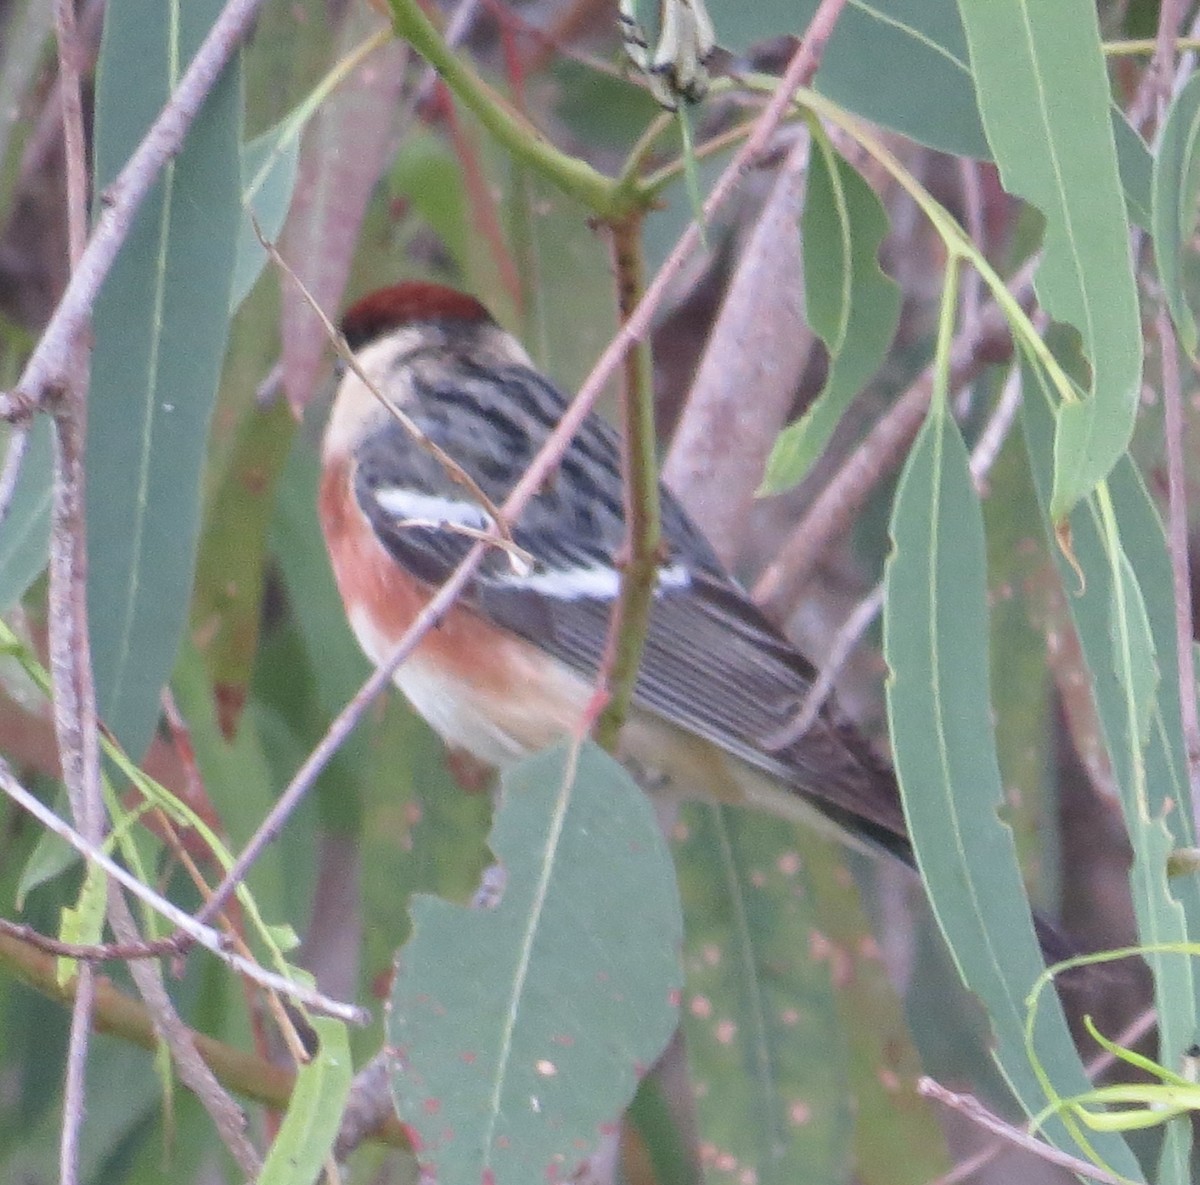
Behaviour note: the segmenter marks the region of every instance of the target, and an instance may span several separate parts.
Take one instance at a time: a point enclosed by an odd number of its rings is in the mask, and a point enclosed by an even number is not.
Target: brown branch
[[[54,490],[54,535],[51,547],[49,643],[54,683],[55,724],[67,789],[76,825],[91,844],[100,844],[106,822],[99,781],[99,745],[87,623],[86,550],[84,526],[83,461],[87,414],[88,358],[81,337],[69,346],[65,374],[65,395],[58,413]],[[74,0],[56,0],[55,12],[59,73],[59,87],[66,174],[69,256],[72,270],[78,266],[87,234],[87,170],[80,70],[83,51],[76,25]],[[72,1011],[67,1054],[60,1147],[60,1182],[73,1185],[79,1178],[80,1141],[85,1110],[85,1076],[95,993],[94,968],[83,966]]]
[[[364,1009],[330,999],[319,992],[265,969],[231,950],[225,937],[210,930],[144,883],[72,829],[19,783],[4,759],[0,756],[0,789],[41,823],[81,853],[89,863],[97,865],[112,879],[186,933],[191,943],[199,943],[239,973],[268,990],[278,992],[313,1010],[355,1024],[366,1024],[370,1016]]]
[[[295,1079],[294,1071],[190,1029],[189,1036],[199,1054],[224,1086],[244,1098],[280,1111],[287,1108]],[[159,1044],[150,1015],[145,1005],[123,992],[104,976],[96,977],[96,1005],[93,1017],[93,1031],[108,1034],[153,1053]],[[60,983],[56,959],[17,938],[0,933],[0,966],[31,989],[69,1009],[77,991],[78,976],[72,976]],[[410,1146],[402,1125],[394,1114],[365,1132],[390,1145],[405,1148]]]
[[[734,571],[746,539],[745,525],[770,451],[795,401],[796,391],[815,339],[803,318],[802,261],[798,223],[803,199],[810,138],[802,134],[788,152],[740,256],[700,362],[663,467],[664,481],[693,511],[713,548],[726,566]],[[702,497],[710,490],[721,490],[720,498]]]
[[[51,956],[76,960],[87,963],[153,958],[179,954],[188,946],[194,945],[190,942],[185,943],[180,935],[173,935],[163,939],[148,942],[84,944],[66,942],[43,934],[28,925],[0,918],[0,934],[28,944]]]
[[[923,1076],[918,1083],[918,1091],[923,1097],[933,1099],[964,1116],[970,1121],[985,1130],[1049,1163],[1063,1167],[1081,1176],[1110,1185],[1124,1185],[1124,1179],[1092,1163],[1070,1155],[1042,1141],[991,1112],[974,1096],[952,1092],[931,1078]]]
[[[1143,132],[1152,118],[1160,122],[1171,93],[1178,32],[1189,6],[1184,0],[1161,0],[1153,56],[1142,78],[1129,110],[1128,116],[1133,126]]]
[[[221,1139],[242,1172],[250,1180],[256,1176],[262,1162],[258,1153],[245,1134],[246,1122],[244,1113],[220,1084],[212,1070],[200,1055],[193,1034],[178,1015],[164,985],[160,965],[145,961],[132,961],[127,965],[146,1007],[155,1033],[168,1048],[180,1081],[194,1093],[211,1118]],[[119,887],[110,885],[108,919],[119,942],[134,943],[140,938],[132,915]]]

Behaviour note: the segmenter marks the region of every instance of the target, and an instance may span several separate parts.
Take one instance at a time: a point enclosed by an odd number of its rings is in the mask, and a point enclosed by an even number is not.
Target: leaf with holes
[[[670,858],[647,799],[618,764],[589,742],[577,750],[561,745],[521,763],[506,774],[490,844],[505,876],[501,900],[494,908],[473,910],[422,895],[412,902],[413,936],[400,952],[387,1025],[388,1045],[393,1054],[392,1087],[399,1116],[412,1129],[422,1165],[444,1184],[489,1181],[497,1185],[566,1179],[617,1122],[641,1078],[660,1054],[676,1025],[680,990],[681,911]]]

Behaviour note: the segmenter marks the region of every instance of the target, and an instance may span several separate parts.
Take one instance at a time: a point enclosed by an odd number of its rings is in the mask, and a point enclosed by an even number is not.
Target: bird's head
[[[421,281],[407,281],[374,291],[350,305],[342,320],[341,330],[362,374],[347,366],[340,383],[323,444],[326,461],[351,454],[359,443],[391,418],[378,396],[404,411],[417,411],[422,390],[441,388],[469,370],[476,372],[531,365],[528,355],[513,336],[501,328],[477,298],[440,284]]]

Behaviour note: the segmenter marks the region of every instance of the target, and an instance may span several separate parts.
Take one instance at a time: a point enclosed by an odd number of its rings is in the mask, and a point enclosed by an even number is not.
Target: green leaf
[[[221,729],[229,736],[236,729],[257,655],[267,568],[267,539],[277,485],[288,459],[297,424],[286,403],[280,399],[269,409],[252,408],[238,423],[225,467],[213,477],[217,484],[209,498],[200,542],[191,612],[192,634],[205,659],[221,711]]]
[[[1159,675],[1153,640],[1139,583],[1126,554],[1122,549],[1118,557],[1117,568],[1112,585],[1109,632],[1117,678],[1127,688],[1128,710],[1135,725],[1130,729],[1131,739],[1136,749],[1143,750],[1148,740],[1152,716],[1156,707],[1156,693]]]
[[[929,416],[907,461],[897,492],[891,526],[894,548],[885,573],[884,653],[891,671],[887,694],[890,734],[916,857],[936,915],[966,983],[987,1007],[995,1038],[995,1059],[1024,1110],[1034,1115],[1047,1101],[1024,1049],[1025,998],[1042,969],[1010,832],[998,817],[1003,797],[994,745],[989,694],[986,590],[982,515],[970,475],[966,449],[953,421],[944,413]],[[1034,1034],[1038,1054],[1058,1092],[1068,1096],[1089,1086],[1057,1000],[1046,1000]],[[1096,1139],[1108,1163],[1137,1180],[1137,1163],[1119,1136]],[[1062,1124],[1056,1122],[1045,1129],[1056,1144],[1075,1148]]]
[[[144,206],[96,304],[87,444],[89,597],[92,645],[100,713],[135,760],[146,749],[158,714],[159,695],[171,669],[186,620],[199,522],[200,474],[227,335],[231,282],[240,212],[240,70],[235,62],[217,82],[177,157],[170,163]],[[165,101],[222,4],[217,0],[165,5],[158,0],[115,0],[106,10],[96,92],[95,188],[102,194]]]
[[[989,149],[980,123],[960,17],[954,0],[879,0],[870,4],[848,4],[839,17],[824,53],[815,88],[836,102],[866,118],[947,152],[986,158]],[[818,0],[758,0],[753,5],[737,0],[707,0],[721,45],[738,52],[779,34],[803,34],[816,10]]]
[[[318,1038],[318,1048],[311,1061],[299,1068],[287,1111],[257,1180],[257,1185],[313,1185],[333,1147],[352,1080],[352,1064],[345,1024],[326,1018],[313,1018],[310,1022]]]
[[[828,963],[808,956],[815,920],[806,852],[827,840],[748,812],[705,806],[688,806],[676,855],[686,914],[684,1026],[702,1146],[712,1149],[705,1179],[735,1185],[751,1167],[761,1185],[806,1180],[843,1181],[852,1165],[853,1125],[848,1089],[846,1037],[839,1025]]]
[[[1114,105],[1111,114],[1119,170],[1129,219],[1147,232],[1152,229],[1152,194],[1154,159],[1146,143],[1130,124],[1122,111]]]
[[[1168,306],[1182,346],[1191,357],[1196,357],[1198,336],[1195,317],[1190,307],[1184,284],[1184,261],[1193,253],[1192,242],[1197,220],[1197,197],[1200,192],[1200,154],[1197,150],[1197,141],[1200,136],[1200,76],[1193,76],[1173,100],[1164,125],[1153,167],[1152,203],[1153,213],[1153,239],[1156,264]]]
[[[567,391],[574,391],[588,375],[593,364],[617,328],[610,267],[610,247],[601,236],[580,232],[588,213],[575,201],[529,170],[489,154],[495,183],[506,193],[506,220],[515,258],[520,261],[523,320],[518,335],[537,363]],[[494,260],[474,259],[489,276],[495,272]]]
[[[237,243],[230,310],[235,312],[249,294],[265,265],[267,256],[255,230],[251,215],[256,219],[265,238],[272,242],[277,239],[284,225],[295,185],[299,161],[301,121],[291,116],[241,147],[242,200],[244,207]]]
[[[1138,307],[1110,113],[1111,98],[1094,6],[1089,0],[1064,0],[1051,6],[1019,0],[959,0],[984,124],[1005,188],[1034,204],[1046,217],[1043,259],[1036,278],[1041,305],[1050,316],[1079,330],[1092,369],[1088,398],[1063,401],[1057,412],[1053,518],[1060,519],[1106,475],[1126,448],[1132,433],[1140,384],[1142,351]]]
[[[639,1078],[660,1054],[678,1021],[682,919],[670,859],[649,802],[620,766],[589,742],[576,751],[561,745],[519,764],[505,775],[491,845],[505,877],[501,900],[494,908],[470,909],[422,896],[412,903],[413,937],[400,953],[388,1021],[388,1045],[395,1053],[392,1086],[399,1116],[419,1135],[421,1163],[441,1181],[512,1183],[568,1177],[632,1098]]]
[[[1167,858],[1171,851],[1194,845],[1191,811],[1178,809],[1189,797],[1180,712],[1171,567],[1162,523],[1133,463],[1126,456],[1115,467],[1110,482],[1113,510],[1120,534],[1119,572],[1122,585],[1139,589],[1123,599],[1141,605],[1148,627],[1132,617],[1132,625],[1113,615],[1118,593],[1095,495],[1082,502],[1070,516],[1070,529],[1074,566],[1054,548],[1061,579],[1069,593],[1067,602],[1090,674],[1097,711],[1134,854],[1130,880],[1141,942],[1185,942],[1191,925],[1200,927],[1200,885],[1195,877],[1168,879]],[[1197,1023],[1196,985],[1190,959],[1150,952],[1145,957],[1154,972],[1162,1049],[1181,1051],[1193,1041]],[[1022,413],[1031,466],[1048,538],[1053,538],[1048,516],[1051,464],[1049,441],[1052,405],[1040,372],[1026,365]],[[1151,646],[1160,675],[1147,718],[1145,673],[1132,667],[1144,662]],[[1123,657],[1117,648],[1127,635],[1130,653]]]
[[[7,515],[0,525],[0,611],[5,611],[20,600],[47,564],[52,500],[52,429],[49,417],[39,416],[30,425],[30,436],[19,480]]]
[[[872,188],[832,147],[824,135],[816,135],[811,158],[802,223],[806,318],[829,350],[829,370],[824,387],[805,414],[781,433],[768,460],[761,493],[777,493],[799,482],[825,448],[846,408],[882,365],[895,334],[901,307],[901,290],[879,266],[877,253],[890,228],[887,214]]]

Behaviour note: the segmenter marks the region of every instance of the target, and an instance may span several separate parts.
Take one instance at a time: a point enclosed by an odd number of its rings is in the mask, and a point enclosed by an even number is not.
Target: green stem
[[[622,395],[624,492],[626,535],[619,599],[614,609],[601,677],[608,697],[595,726],[595,738],[605,749],[614,750],[631,702],[649,620],[660,559],[661,527],[650,352],[646,343],[641,342],[626,354]],[[634,215],[612,227],[614,260],[622,321],[628,320],[644,289],[644,259],[641,249],[641,215]]]
[[[562,152],[551,144],[450,50],[441,36],[414,0],[390,0],[395,32],[409,42],[438,72],[456,97],[473,112],[487,130],[517,159],[527,163],[603,220],[616,220],[625,213],[616,203],[617,186],[613,181],[585,162]]]

